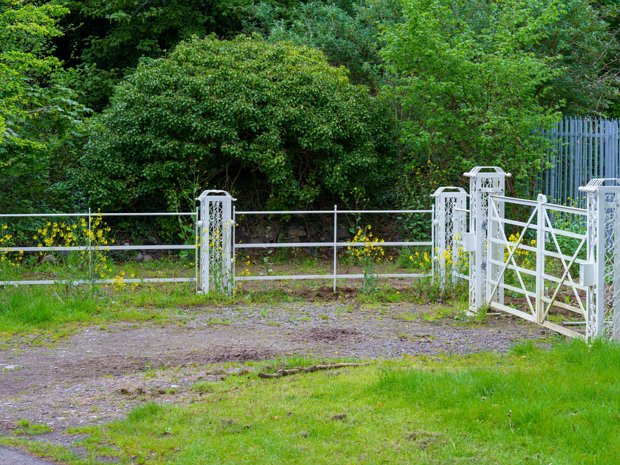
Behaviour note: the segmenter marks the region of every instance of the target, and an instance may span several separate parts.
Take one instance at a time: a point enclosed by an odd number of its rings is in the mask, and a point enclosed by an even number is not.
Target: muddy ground
[[[132,406],[148,401],[186,403],[200,395],[190,388],[197,380],[214,381],[244,368],[213,364],[217,362],[259,360],[293,356],[313,356],[321,359],[347,357],[368,359],[400,357],[404,355],[466,353],[481,351],[505,351],[516,341],[526,338],[539,340],[550,336],[538,326],[505,316],[489,316],[484,323],[470,323],[450,316],[438,319],[428,318],[436,309],[408,304],[390,304],[367,308],[354,304],[332,302],[328,303],[289,304],[198,308],[185,309],[180,321],[164,325],[118,323],[103,328],[87,327],[53,345],[14,344],[0,350],[0,434],[12,434],[17,420],[26,419],[32,423],[49,425],[53,432],[41,438],[66,444],[72,438],[62,434],[67,427],[108,421],[124,416]]]

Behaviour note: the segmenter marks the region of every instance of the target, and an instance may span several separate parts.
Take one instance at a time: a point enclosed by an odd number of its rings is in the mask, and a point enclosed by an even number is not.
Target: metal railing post
[[[93,284],[92,261],[92,222],[91,209],[89,206],[88,213],[88,278],[91,288]]]
[[[435,277],[435,265],[438,269],[439,285],[445,286],[449,270],[452,283],[456,280],[458,256],[458,239],[465,232],[457,210],[466,209],[467,194],[464,189],[451,186],[439,188],[430,196],[434,198],[432,222],[432,231],[433,281]]]
[[[200,236],[199,237],[200,210],[197,206],[196,210],[194,234],[195,250],[194,257],[195,263],[194,261],[195,274],[194,272],[195,284],[195,292],[198,293],[199,289],[199,258]]]
[[[233,203],[232,212],[232,242],[231,246],[232,260],[232,271],[231,280],[233,289],[232,290],[233,293],[236,292],[236,250],[235,246],[236,240],[236,207]]]
[[[620,249],[620,236],[620,227],[618,223],[620,219],[619,203],[620,191],[620,179],[614,178],[602,178],[591,180],[586,186],[580,187],[580,191],[587,194],[587,264],[581,268],[581,281],[587,288],[586,327],[586,337],[589,341],[594,338],[607,336],[620,337],[620,330],[617,326],[620,322]]]
[[[228,192],[219,190],[208,190],[203,192],[197,200],[200,202],[200,271],[200,283],[199,292],[207,293],[213,290],[231,295],[232,291],[233,272],[232,253],[233,246],[232,241],[233,228],[232,219],[232,203],[234,199]]]
[[[334,205],[333,224],[333,283],[333,292],[336,293],[337,289],[337,205]]]

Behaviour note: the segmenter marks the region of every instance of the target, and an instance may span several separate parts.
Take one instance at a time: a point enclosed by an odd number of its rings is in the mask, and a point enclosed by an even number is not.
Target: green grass
[[[212,298],[196,295],[193,290],[181,285],[177,287],[169,286],[158,286],[154,292],[154,287],[146,286],[141,289],[126,290],[118,292],[101,288],[90,289],[86,287],[72,288],[57,286],[23,287],[3,289],[0,293],[0,340],[15,336],[37,334],[56,337],[70,334],[82,324],[99,325],[103,330],[107,323],[118,321],[167,321],[178,317],[180,308],[213,302]]]
[[[329,288],[277,288],[240,290],[232,297],[216,294],[204,295],[196,294],[193,283],[180,284],[152,284],[116,286],[83,286],[75,287],[66,285],[7,287],[0,290],[0,341],[10,339],[16,336],[46,336],[35,339],[37,343],[71,334],[81,325],[97,325],[104,330],[109,323],[120,321],[153,321],[164,322],[179,321],[191,314],[192,309],[197,309],[205,306],[240,305],[248,304],[269,306],[274,304],[304,302],[308,300],[323,301],[345,300],[368,306],[390,303],[404,303],[425,304],[436,300],[435,289],[429,294],[429,290],[437,287],[417,283],[406,289],[396,289],[386,285],[378,288],[373,293],[365,293],[348,289],[339,294],[333,294]],[[163,265],[154,261],[140,266],[157,269]]]
[[[146,404],[135,409],[123,420],[107,425],[83,428],[77,431],[91,435],[83,443],[91,457],[110,455],[125,463],[185,465],[202,464],[443,464],[546,464],[612,465],[620,462],[620,346],[596,342],[591,348],[578,341],[556,345],[548,352],[530,343],[518,344],[510,355],[482,354],[465,357],[416,358],[327,372],[320,372],[266,380],[251,374],[232,376],[221,382],[196,386],[194,390],[202,394],[199,400],[186,406]]]
[[[44,434],[51,432],[52,428],[46,424],[39,424],[31,423],[29,420],[23,419],[16,422],[15,427],[14,433],[17,435],[23,435],[32,436]]]

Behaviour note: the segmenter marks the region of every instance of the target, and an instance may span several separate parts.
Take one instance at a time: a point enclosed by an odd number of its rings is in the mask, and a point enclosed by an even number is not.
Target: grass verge
[[[71,464],[94,463],[107,457],[125,463],[185,465],[202,464],[459,464],[620,464],[620,346],[599,342],[591,346],[573,341],[556,345],[550,350],[537,349],[532,342],[520,344],[509,355],[481,354],[463,357],[417,358],[327,372],[319,372],[267,380],[257,378],[255,373],[233,376],[208,388],[201,385],[202,396],[198,402],[183,406],[148,403],[133,410],[124,420],[101,426],[82,428],[76,432],[90,435],[82,443],[90,458],[84,459],[62,457]]]
[[[106,324],[117,321],[158,321],[179,321],[186,310],[207,306],[234,305],[266,305],[310,301],[320,302],[341,300],[356,302],[361,305],[368,305],[407,302],[419,304],[436,301],[434,295],[427,295],[415,287],[400,289],[384,286],[371,293],[362,293],[358,289],[344,288],[335,294],[327,287],[311,288],[288,288],[250,289],[238,292],[232,297],[220,295],[197,295],[193,284],[144,284],[139,286],[81,287],[61,285],[34,287],[7,287],[0,292],[0,341],[9,339],[15,336],[46,336],[35,340],[41,342],[50,336],[56,338],[72,333],[81,325],[100,325],[103,329]]]

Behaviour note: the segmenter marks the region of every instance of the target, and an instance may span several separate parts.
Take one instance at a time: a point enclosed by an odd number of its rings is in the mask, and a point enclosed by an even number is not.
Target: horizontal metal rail
[[[82,279],[74,280],[69,279],[49,280],[18,280],[0,281],[0,286],[38,285],[53,285],[57,284],[66,285],[74,285],[99,284],[140,283],[172,283],[195,282],[197,278],[193,277],[188,277],[186,278],[138,278],[108,279],[100,279],[86,280]]]
[[[315,214],[328,214],[333,215],[335,210],[293,210],[289,211],[283,210],[285,211],[236,211],[236,216],[245,215],[292,215]],[[433,213],[433,210],[337,210],[337,214],[429,214]]]
[[[162,216],[196,216],[197,212],[179,212],[175,213],[169,212],[136,213],[128,212],[92,212],[90,213],[86,212],[84,213],[44,213],[22,214],[0,214],[0,218],[38,218],[71,217],[105,217],[139,217]]]
[[[295,280],[317,280],[324,279],[328,280],[339,279],[364,279],[365,275],[363,274],[338,274],[335,276],[332,274],[322,274],[320,275],[275,275],[253,276],[235,276],[235,281],[256,281]],[[432,273],[378,273],[373,275],[374,277],[381,278],[416,278],[431,277]]]
[[[583,208],[561,205],[553,203],[543,203],[542,205],[544,209],[567,213],[578,214],[578,215],[587,216],[587,210]],[[490,198],[504,203],[525,206],[536,207],[539,205],[538,201],[497,195],[491,195]]]
[[[235,249],[273,248],[304,248],[327,247],[332,248],[336,247],[340,248],[347,247],[358,247],[373,246],[377,247],[392,246],[406,246],[417,247],[432,246],[432,241],[406,242],[385,242],[339,242],[335,243],[331,242],[316,242],[294,243],[238,243],[234,245]]]
[[[0,252],[30,252],[55,251],[59,252],[70,251],[127,251],[150,250],[192,250],[197,247],[194,245],[118,245],[116,246],[53,246],[31,247],[8,247],[0,248]]]
[[[569,261],[572,259],[572,256],[566,255],[568,254],[559,253],[544,249],[543,253],[545,257],[546,257]],[[488,238],[489,242],[496,244],[501,245],[512,248],[518,244],[515,242],[507,242],[502,239],[492,238]],[[522,250],[530,252],[534,254],[538,252],[535,246],[526,245],[522,243],[518,245],[518,250]],[[583,264],[587,263],[587,260],[583,259],[576,258],[574,261],[575,264]]]

